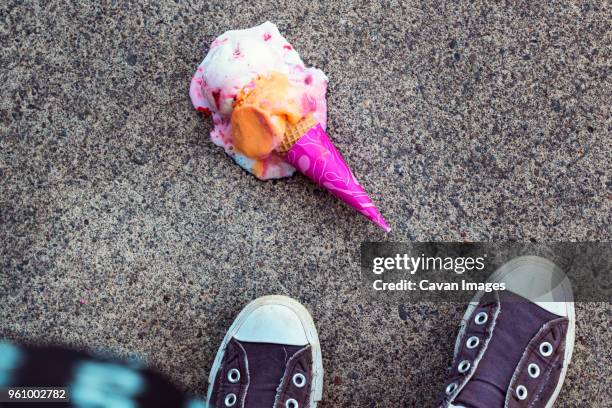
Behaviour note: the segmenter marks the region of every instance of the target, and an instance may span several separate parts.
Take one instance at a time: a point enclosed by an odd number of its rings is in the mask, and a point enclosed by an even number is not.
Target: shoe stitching
[[[242,397],[241,408],[245,408],[246,397],[248,393],[248,389],[250,385],[250,376],[248,358],[246,351],[240,342],[236,341],[235,343],[239,346],[243,353],[245,361],[246,372],[247,378],[247,383],[244,389],[243,395]]]
[[[568,318],[558,318],[545,323],[532,338],[526,347],[513,373],[507,393],[504,405],[504,408],[508,408],[511,398],[512,392],[526,362],[527,362],[528,358],[533,352],[531,346],[542,338],[543,338],[542,334],[549,330],[554,326],[562,322],[567,322]],[[535,403],[540,396],[544,388],[545,387],[541,385],[535,397],[537,397],[527,406],[532,408],[534,401]],[[556,364],[552,363],[547,369],[547,380],[548,380]],[[539,384],[544,384],[547,382],[543,381]]]
[[[549,380],[553,371],[554,367],[554,365],[552,365],[547,369],[545,381],[542,381],[538,391],[535,395],[535,397],[528,407],[534,407],[536,402],[539,401],[540,398],[545,387],[544,384],[546,384]]]
[[[492,319],[489,330],[490,331],[488,336],[483,343],[483,347],[473,362],[473,366],[469,372],[460,383],[454,392],[454,396],[447,401],[446,405],[442,405],[442,407],[449,407],[451,403],[453,403],[455,399],[471,379],[477,370],[479,364],[487,350],[490,342],[494,334],[496,324],[502,309],[502,304],[498,292],[495,293],[497,308]],[[457,353],[453,360],[453,367],[456,360],[460,353]],[[470,321],[478,307],[477,305],[468,321]],[[465,333],[462,334],[465,338]],[[466,333],[467,331],[467,325],[466,327]]]
[[[289,358],[285,365],[285,370],[282,377],[280,382],[277,388],[277,392],[275,398],[272,408],[275,408],[280,401],[283,392],[283,385],[287,379],[288,374],[289,372],[289,368],[294,360],[298,358],[303,354],[305,350],[311,349],[311,345],[308,345],[297,351],[294,355]],[[311,388],[312,386],[312,378],[311,380]],[[312,392],[312,389],[309,391]]]

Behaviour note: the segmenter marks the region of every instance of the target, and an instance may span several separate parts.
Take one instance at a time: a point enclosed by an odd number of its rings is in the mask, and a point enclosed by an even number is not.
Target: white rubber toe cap
[[[564,273],[558,266],[546,259],[534,256],[523,256],[515,259],[505,264],[491,277],[489,281],[505,282],[506,289],[525,298],[530,300],[545,309],[559,316],[567,317],[570,312],[568,303],[573,302],[573,295],[570,281]]]
[[[238,341],[304,346],[309,344],[304,328],[300,319],[295,311],[287,305],[277,304],[263,304],[257,306],[248,314],[240,325],[234,336]]]

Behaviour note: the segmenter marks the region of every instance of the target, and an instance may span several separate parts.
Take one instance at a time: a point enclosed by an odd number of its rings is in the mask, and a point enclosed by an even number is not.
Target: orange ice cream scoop
[[[235,149],[251,159],[259,160],[269,156],[283,140],[287,123],[294,124],[300,121],[304,115],[299,101],[300,89],[290,83],[287,75],[275,71],[270,76],[260,77],[254,81],[253,85],[241,90],[237,97],[231,118],[232,132],[232,138]]]

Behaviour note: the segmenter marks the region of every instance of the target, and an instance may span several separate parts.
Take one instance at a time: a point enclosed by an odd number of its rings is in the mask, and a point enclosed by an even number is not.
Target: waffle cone
[[[324,188],[350,206],[358,211],[386,231],[390,230],[384,219],[367,194],[356,179],[341,155],[337,150],[320,124],[311,117],[307,117],[286,130],[282,148],[284,160],[295,168],[301,173]]]
[[[301,120],[295,124],[288,124],[285,131],[284,138],[283,142],[278,146],[276,150],[281,156],[285,156],[291,148],[306,132],[317,124],[316,119],[312,115],[308,115]]]

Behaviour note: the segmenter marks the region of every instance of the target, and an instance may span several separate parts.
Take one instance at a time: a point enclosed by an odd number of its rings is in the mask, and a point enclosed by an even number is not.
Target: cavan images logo
[[[478,257],[427,256],[423,253],[419,256],[413,256],[406,254],[399,254],[387,257],[373,257],[372,262],[372,271],[377,277],[385,273],[395,277],[399,275],[410,276],[420,273],[430,273],[427,279],[420,279],[414,280],[401,278],[397,279],[391,278],[392,281],[388,282],[378,278],[372,282],[372,288],[376,291],[431,291],[448,292],[481,290],[487,292],[498,290],[505,290],[505,283],[472,282],[462,279],[458,281],[452,277],[462,275],[467,272],[479,272],[484,270],[486,254]],[[451,272],[452,276],[444,275]]]

